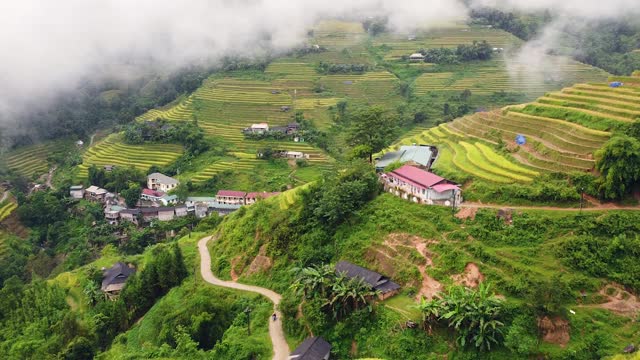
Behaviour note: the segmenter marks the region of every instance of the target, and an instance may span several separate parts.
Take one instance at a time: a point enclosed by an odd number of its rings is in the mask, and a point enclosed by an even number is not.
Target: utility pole
[[[455,215],[455,190],[452,190],[452,217],[456,216]]]

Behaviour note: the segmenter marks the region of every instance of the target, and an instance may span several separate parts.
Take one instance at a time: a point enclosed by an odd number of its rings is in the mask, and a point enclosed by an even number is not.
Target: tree
[[[421,301],[418,307],[422,312],[424,324],[430,326],[438,321],[444,321],[447,326],[454,328],[457,334],[457,342],[459,346],[464,347],[470,345],[481,351],[490,350],[492,344],[498,344],[504,324],[500,320],[502,316],[502,301],[490,292],[490,285],[482,282],[477,289],[456,286],[449,288],[447,292],[443,293],[441,299],[434,299],[430,301]]]
[[[364,145],[369,146],[368,153],[369,161],[372,162],[373,153],[380,151],[390,144],[393,139],[397,128],[397,118],[386,113],[385,109],[379,106],[374,106],[369,108],[358,110],[352,117],[352,126],[348,135],[348,141],[353,146]]]
[[[137,183],[130,183],[128,188],[124,190],[120,193],[125,200],[127,207],[131,208],[135,207],[139,199],[142,192],[141,186]]]
[[[604,198],[613,199],[620,199],[632,191],[633,187],[640,181],[640,140],[635,139],[627,136],[616,136],[608,141],[603,148],[599,150],[595,153],[596,161],[596,169],[602,174],[602,178],[600,186],[600,191]]]

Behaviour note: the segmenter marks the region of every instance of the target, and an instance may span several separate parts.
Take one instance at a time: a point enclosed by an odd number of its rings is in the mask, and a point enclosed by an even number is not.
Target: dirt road
[[[281,296],[273,291],[268,289],[255,286],[242,284],[231,281],[225,281],[215,277],[211,271],[211,260],[207,245],[208,241],[213,237],[209,236],[201,239],[198,243],[198,247],[201,259],[201,274],[204,280],[212,285],[252,292],[260,294],[268,298],[274,305],[274,311],[277,315],[277,321],[272,321],[269,317],[269,332],[273,347],[274,355],[273,360],[287,360],[289,355],[289,348],[284,335],[282,325],[280,312],[275,309],[281,300]]]

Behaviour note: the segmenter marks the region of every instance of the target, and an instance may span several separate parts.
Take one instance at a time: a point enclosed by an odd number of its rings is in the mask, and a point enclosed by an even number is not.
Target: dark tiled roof
[[[122,262],[118,262],[111,267],[103,273],[103,279],[101,287],[103,290],[107,288],[107,286],[115,284],[120,284],[125,283],[128,278],[131,274],[135,273],[135,269],[129,267]]]
[[[140,209],[136,209],[138,208],[134,209],[129,209],[121,210],[120,213],[123,214],[128,214],[137,215],[141,213]]]
[[[369,284],[370,284],[373,289],[381,291],[383,293],[399,289],[399,285],[391,281],[386,277],[378,273],[361,267],[352,263],[345,261],[340,261],[336,266],[336,272],[344,273],[346,277],[353,278],[359,277]]]
[[[329,354],[331,350],[331,345],[321,337],[309,337],[302,342],[290,355],[289,359],[294,360],[321,360],[325,358],[327,354]]]

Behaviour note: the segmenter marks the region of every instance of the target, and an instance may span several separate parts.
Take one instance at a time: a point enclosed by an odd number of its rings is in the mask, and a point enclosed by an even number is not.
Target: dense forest
[[[471,18],[474,23],[491,25],[509,32],[523,40],[530,41],[541,35],[547,25],[560,23],[560,38],[558,44],[546,44],[554,53],[567,53],[577,60],[603,69],[613,74],[622,75],[629,75],[640,67],[640,53],[633,51],[640,48],[640,23],[636,18],[626,17],[613,20],[586,21],[581,19],[567,20],[559,20],[553,17],[549,11],[531,14],[504,11],[492,8],[480,8],[471,11]]]

